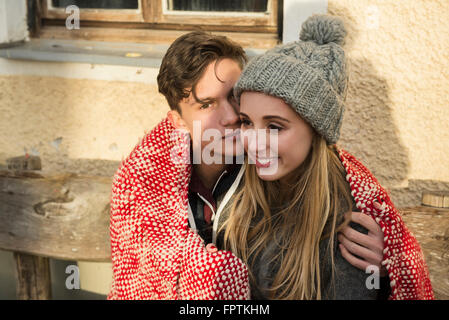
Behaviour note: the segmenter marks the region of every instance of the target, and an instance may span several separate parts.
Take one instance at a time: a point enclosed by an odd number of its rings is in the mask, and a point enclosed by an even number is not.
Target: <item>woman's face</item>
[[[258,176],[263,180],[270,181],[280,180],[300,166],[306,158],[310,151],[313,137],[313,128],[306,122],[287,104],[281,99],[257,92],[245,92],[241,95],[240,102],[240,116],[242,133],[241,135],[243,144],[249,158],[249,163],[255,164]],[[277,130],[277,136],[274,131],[270,135],[270,129]]]

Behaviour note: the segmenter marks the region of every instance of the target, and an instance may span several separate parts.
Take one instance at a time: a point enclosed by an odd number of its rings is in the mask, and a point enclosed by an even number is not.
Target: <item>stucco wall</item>
[[[0,76],[0,111],[1,115],[0,136],[0,164],[7,157],[23,155],[25,147],[28,152],[37,152],[41,158],[43,169],[54,171],[67,171],[100,175],[111,175],[116,169],[116,162],[127,156],[140,137],[164,117],[168,109],[164,99],[157,91],[157,87],[153,84],[129,82],[77,79],[68,79],[52,77],[26,76]]]
[[[449,116],[449,9],[449,2],[445,0],[384,0],[380,1],[358,0],[328,0],[328,12],[342,17],[348,29],[346,48],[350,67],[350,82],[347,99],[347,108],[344,120],[340,144],[362,159],[384,185],[390,189],[393,199],[397,206],[419,205],[421,198],[421,191],[426,190],[449,190],[449,127],[447,123]]]

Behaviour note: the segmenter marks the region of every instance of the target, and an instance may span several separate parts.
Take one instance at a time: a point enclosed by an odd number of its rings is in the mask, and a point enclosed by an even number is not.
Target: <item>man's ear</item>
[[[170,110],[167,114],[167,117],[172,124],[176,129],[183,129],[187,130],[187,127],[184,121],[178,111],[174,110]]]

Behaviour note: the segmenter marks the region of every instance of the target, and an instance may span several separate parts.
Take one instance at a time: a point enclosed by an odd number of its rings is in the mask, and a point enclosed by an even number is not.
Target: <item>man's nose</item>
[[[240,120],[235,107],[228,101],[224,101],[222,104],[221,112],[222,110],[221,119],[221,124],[226,127],[227,126],[233,126],[238,125],[240,124]]]

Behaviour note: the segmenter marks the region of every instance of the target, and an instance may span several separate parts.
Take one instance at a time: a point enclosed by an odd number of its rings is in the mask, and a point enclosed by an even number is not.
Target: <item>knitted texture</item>
[[[384,255],[382,263],[387,269],[391,288],[391,294],[389,299],[400,300],[429,300],[434,298],[428,270],[422,251],[416,239],[405,225],[400,215],[394,206],[387,192],[379,183],[369,170],[360,163],[354,156],[343,150],[339,150],[339,157],[346,170],[347,174],[346,179],[350,186],[357,208],[374,219],[380,226],[384,234]],[[376,199],[382,206],[381,210],[377,210],[372,204]]]
[[[181,161],[172,161],[177,156],[182,159],[184,154],[189,154],[190,143],[186,136],[178,135],[169,121],[165,119],[143,138],[121,165],[114,176],[112,187],[110,229],[113,276],[112,287],[107,299],[249,299],[248,273],[245,264],[230,252],[221,250],[215,253],[206,252],[204,241],[188,227],[187,196],[192,166]],[[358,208],[376,220],[383,230],[385,246],[383,264],[386,268],[391,281],[391,299],[433,299],[433,294],[426,264],[421,250],[416,240],[406,227],[386,192],[371,173],[354,157],[343,150],[339,150],[339,156],[347,172],[347,179]],[[382,210],[375,209],[372,200],[378,200],[382,205]]]
[[[345,107],[344,102],[347,85],[347,76],[345,55],[341,45],[346,34],[342,21],[336,17],[325,15],[313,15],[302,24],[301,37],[302,41],[298,41],[276,47],[259,56],[252,58],[244,70],[241,77],[234,87],[234,95],[239,101],[241,94],[245,91],[252,91],[261,92],[282,99],[296,110],[302,118],[308,122],[331,145],[338,141]]]
[[[112,287],[107,299],[249,299],[248,271],[243,262],[228,251],[208,252],[202,239],[188,227],[188,188],[192,166],[184,161],[173,161],[176,157],[181,158],[183,154],[188,154],[189,140],[185,135],[177,134],[170,122],[166,119],[145,136],[121,165],[114,176],[111,197],[111,209],[110,230],[113,271]]]

